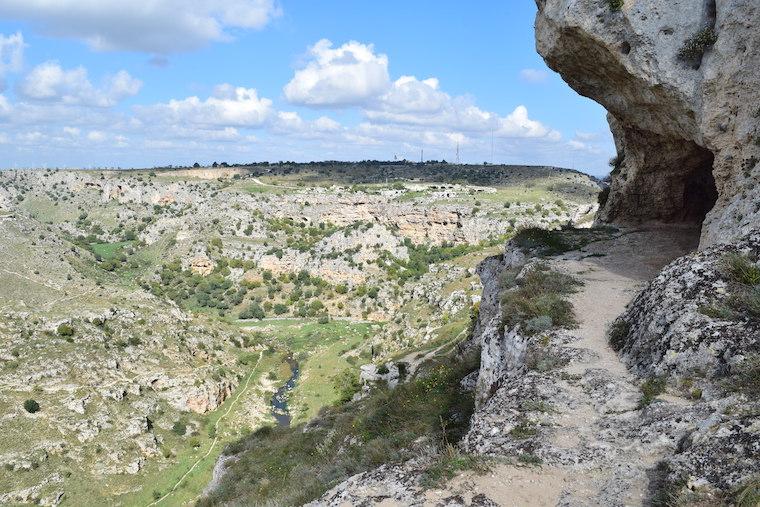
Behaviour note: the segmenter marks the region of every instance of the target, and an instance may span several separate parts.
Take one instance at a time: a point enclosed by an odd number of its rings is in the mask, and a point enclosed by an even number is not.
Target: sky
[[[534,1],[370,0],[131,0],[1,0],[0,5],[0,167],[143,167],[230,162],[392,159],[457,161],[466,162],[565,166],[598,175],[605,175],[614,149],[603,107],[573,92],[536,54],[533,30],[535,7]]]

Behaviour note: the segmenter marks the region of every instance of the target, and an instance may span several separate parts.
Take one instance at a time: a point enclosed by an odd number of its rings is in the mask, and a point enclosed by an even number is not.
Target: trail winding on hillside
[[[644,283],[655,276],[664,265],[695,247],[696,236],[687,229],[657,228],[626,233],[612,240],[592,244],[583,252],[573,252],[551,261],[553,268],[575,276],[584,286],[570,298],[580,325],[569,333],[574,338],[565,345],[576,352],[575,358],[559,371],[559,378],[549,399],[552,406],[551,415],[543,421],[550,429],[536,438],[549,440],[542,443],[543,452],[536,450],[546,463],[542,466],[495,465],[489,473],[480,476],[467,473],[456,479],[444,490],[428,491],[426,504],[435,504],[453,494],[473,497],[480,493],[500,505],[589,505],[594,503],[636,505],[644,504],[648,496],[651,471],[670,447],[670,442],[646,442],[648,436],[631,434],[628,423],[639,417],[640,381],[631,374],[607,341],[609,326],[622,312]],[[661,400],[666,403],[689,403],[681,398],[663,395]]]

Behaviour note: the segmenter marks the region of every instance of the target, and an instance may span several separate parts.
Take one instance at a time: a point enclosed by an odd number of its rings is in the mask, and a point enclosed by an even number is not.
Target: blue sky
[[[607,162],[614,150],[602,107],[574,93],[559,77],[547,68],[533,47],[534,2],[370,1],[238,0],[167,0],[137,1],[126,11],[121,0],[3,0],[0,13],[0,167],[146,166],[227,161],[420,158],[454,160],[458,144],[462,162],[528,163],[572,167],[599,175],[608,172]]]

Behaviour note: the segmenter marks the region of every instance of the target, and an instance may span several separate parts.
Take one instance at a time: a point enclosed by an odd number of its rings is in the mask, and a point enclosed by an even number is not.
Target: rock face
[[[615,346],[621,350],[623,358],[634,371],[643,376],[672,375],[682,377],[698,376],[713,379],[724,376],[742,362],[747,355],[760,353],[760,321],[731,310],[737,297],[737,286],[727,274],[726,256],[732,254],[746,255],[749,260],[760,256],[760,233],[754,233],[731,245],[716,245],[700,252],[677,259],[663,270],[632,302],[616,323],[617,333]]]
[[[730,242],[757,227],[760,213],[757,203],[760,199],[760,54],[760,7],[755,0],[682,0],[671,2],[624,1],[618,10],[608,0],[537,0],[536,37],[537,49],[552,69],[557,70],[573,89],[605,106],[618,153],[609,197],[600,215],[600,220],[631,224],[650,221],[702,223],[701,248],[719,242]],[[688,44],[696,35],[700,40]]]

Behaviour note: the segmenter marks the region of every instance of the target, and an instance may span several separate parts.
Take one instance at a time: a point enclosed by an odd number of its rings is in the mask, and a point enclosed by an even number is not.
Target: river
[[[291,375],[287,382],[278,389],[274,394],[271,399],[272,414],[278,425],[286,427],[290,426],[291,420],[291,416],[289,410],[288,400],[290,392],[295,387],[300,373],[300,369],[298,363],[293,359],[287,359],[291,369]]]

